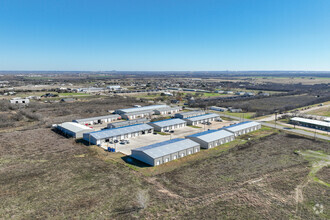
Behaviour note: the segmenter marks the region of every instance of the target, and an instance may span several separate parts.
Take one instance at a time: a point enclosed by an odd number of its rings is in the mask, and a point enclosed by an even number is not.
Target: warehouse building
[[[101,145],[110,141],[117,140],[121,140],[139,136],[143,135],[154,132],[153,131],[153,127],[147,124],[139,124],[135,125],[132,125],[118,128],[108,129],[83,134],[83,139],[91,144],[97,145]]]
[[[209,108],[211,109],[209,110],[224,112],[228,110],[227,108],[221,107],[213,106]]]
[[[111,122],[115,120],[120,120],[121,118],[121,116],[117,114],[114,114],[110,115],[102,116],[87,118],[74,120],[72,121],[80,124],[87,125],[100,124],[107,123]]]
[[[93,130],[87,126],[72,122],[64,122],[66,123],[59,124],[54,126],[58,132],[64,135],[64,136],[73,137],[77,139],[82,138],[84,133],[92,132]]]
[[[191,154],[196,153],[200,151],[200,145],[192,140],[188,139],[177,138],[171,140],[158,143],[134,149],[132,151],[131,157],[141,161],[152,166],[156,166],[176,159],[184,157]]]
[[[180,107],[176,106],[177,107],[167,107],[156,109],[154,110],[154,114],[157,115],[171,115],[179,112],[180,111]]]
[[[116,115],[117,114],[121,114],[119,115],[123,114],[136,112],[147,111],[147,110],[150,111],[150,110],[152,111],[158,109],[164,108],[166,107],[170,107],[167,105],[149,105],[151,106],[136,107],[132,108],[120,109],[115,110]]]
[[[184,112],[175,114],[175,118],[180,118],[182,119],[192,117],[202,115],[206,113],[203,111],[190,111],[188,112]]]
[[[291,123],[297,125],[305,126],[306,127],[313,128],[321,130],[330,131],[330,122],[316,120],[303,118],[299,117],[294,117],[290,119]]]
[[[176,118],[174,119],[170,119],[153,122],[147,123],[153,127],[155,131],[163,132],[167,130],[171,130],[179,128],[182,128],[186,126],[187,124],[187,122],[181,119]]]
[[[117,128],[131,125],[138,124],[146,123],[151,122],[147,119],[143,118],[139,119],[132,120],[122,121],[111,123],[110,122],[107,126],[107,128]]]
[[[221,145],[229,142],[234,140],[235,137],[233,133],[225,130],[209,130],[207,131],[206,131],[188,136],[186,138],[190,139],[200,144],[201,148],[203,148],[207,149]]]
[[[22,105],[29,104],[30,100],[26,98],[23,98],[17,97],[10,100],[11,105],[12,104],[20,104]]]
[[[154,111],[152,110],[142,110],[144,111],[139,111],[124,113],[120,114],[122,118],[128,120],[132,120],[142,118],[151,118],[152,114],[153,116]]]
[[[211,114],[207,114],[196,116],[183,119],[183,120],[187,121],[187,124],[190,125],[195,125],[203,123],[210,122],[217,120],[220,120],[220,116],[218,114],[210,113]]]
[[[243,122],[236,124],[221,128],[222,131],[223,129],[228,131],[234,133],[235,137],[238,136],[251,132],[257,130],[261,128],[261,124],[257,122],[253,121],[245,121],[247,122]]]

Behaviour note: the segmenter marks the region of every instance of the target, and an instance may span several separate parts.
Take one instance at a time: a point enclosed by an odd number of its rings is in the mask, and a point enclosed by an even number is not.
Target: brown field
[[[111,154],[94,147],[89,147],[58,135],[47,128],[28,129],[0,134],[0,215],[2,219],[30,219],[140,219],[235,219],[325,219],[329,217],[329,187],[312,182],[303,187],[304,199],[297,202],[295,194],[296,188],[304,182],[310,171],[310,162],[294,152],[298,150],[312,150],[330,153],[329,142],[317,141],[272,130],[266,129],[241,137],[232,145],[202,152],[194,157],[187,158],[181,164],[180,160],[162,166],[154,168],[139,168],[125,163],[119,154]],[[324,168],[316,175],[325,182],[329,180],[329,173]],[[324,206],[323,214],[315,214],[312,207],[318,202]]]
[[[315,115],[323,116],[328,117],[330,117],[330,107],[324,107],[326,108],[321,108],[316,110],[310,111],[308,111],[308,114]]]

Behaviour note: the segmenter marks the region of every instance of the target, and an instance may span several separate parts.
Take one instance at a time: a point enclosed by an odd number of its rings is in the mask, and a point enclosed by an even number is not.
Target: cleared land
[[[330,117],[330,107],[324,107],[326,108],[321,108],[316,110],[308,111],[308,114],[315,115]]]
[[[46,128],[39,128],[0,134],[0,199],[2,203],[0,214],[3,218],[29,219],[64,218],[135,219],[141,218],[152,219],[158,218],[193,219],[212,219],[216,218],[227,219],[286,219],[298,217],[298,219],[327,219],[330,214],[329,187],[314,181],[309,182],[302,190],[303,200],[296,200],[296,189],[305,182],[312,169],[314,161],[294,152],[319,151],[324,155],[330,153],[329,142],[316,141],[264,128],[259,131],[244,136],[231,143],[174,161],[159,167],[138,167],[124,162],[123,155],[118,153],[112,154],[94,146],[88,147],[73,140],[62,137]],[[314,175],[326,183],[330,178],[326,166]],[[313,208],[323,204],[322,213],[317,213]]]

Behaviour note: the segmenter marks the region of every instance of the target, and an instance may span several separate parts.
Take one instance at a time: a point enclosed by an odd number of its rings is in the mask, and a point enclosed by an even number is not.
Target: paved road
[[[328,136],[318,134],[313,132],[309,132],[302,130],[294,129],[289,127],[285,127],[277,124],[276,126],[276,130],[277,129],[288,131],[294,133],[303,135],[308,136],[314,138],[314,137],[325,140],[330,140],[330,137]],[[259,121],[258,122],[265,126],[275,128],[275,124]],[[231,118],[236,120],[240,120],[240,118],[235,116],[230,116],[225,114],[221,114],[220,112],[220,116]],[[253,121],[251,120],[243,119],[246,121]]]

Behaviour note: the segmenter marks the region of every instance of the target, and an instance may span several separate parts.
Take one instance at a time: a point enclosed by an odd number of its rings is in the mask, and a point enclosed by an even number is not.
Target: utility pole
[[[277,115],[278,111],[276,109],[275,111],[275,129],[276,129]]]

